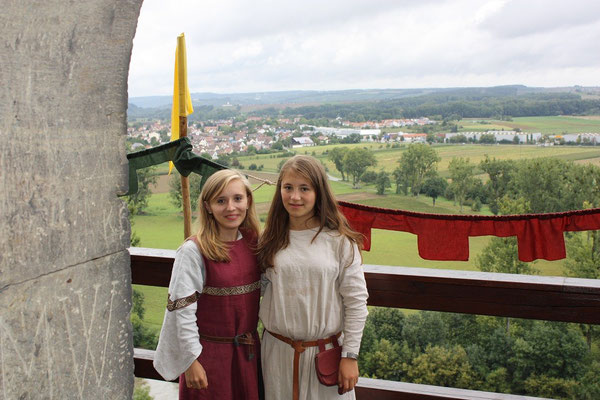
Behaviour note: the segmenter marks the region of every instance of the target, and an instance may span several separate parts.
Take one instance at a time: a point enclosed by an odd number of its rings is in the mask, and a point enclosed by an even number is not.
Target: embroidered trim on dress
[[[261,281],[257,281],[250,284],[240,286],[228,287],[213,287],[205,286],[202,293],[205,294],[217,296],[222,296],[239,295],[249,293],[254,291],[260,289],[261,285]]]
[[[170,294],[168,294],[168,298],[167,309],[168,311],[172,311],[186,307],[196,302],[198,298],[198,292],[195,292],[195,293],[189,296],[172,301],[170,298]]]

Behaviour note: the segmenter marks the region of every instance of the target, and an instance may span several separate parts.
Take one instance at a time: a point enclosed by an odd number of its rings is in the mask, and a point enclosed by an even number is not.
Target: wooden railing
[[[461,313],[592,324],[600,324],[600,280],[559,277],[551,277],[417,268],[365,265],[365,274],[369,295],[368,305],[412,309]],[[388,400],[409,399],[502,399],[524,399],[528,397],[469,390],[360,378],[356,391],[358,399]],[[133,284],[168,287],[175,251],[143,248],[130,248],[132,279]],[[135,376],[153,379],[162,379],[152,366],[154,351],[135,349]]]

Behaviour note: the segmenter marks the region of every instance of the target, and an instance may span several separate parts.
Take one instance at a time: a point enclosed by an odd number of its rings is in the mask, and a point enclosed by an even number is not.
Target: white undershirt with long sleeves
[[[193,361],[198,358],[202,351],[196,319],[197,302],[194,301],[183,307],[170,311],[166,310],[153,363],[156,370],[165,380],[174,380],[189,368]],[[168,291],[170,301],[174,302],[179,299],[183,299],[203,291],[206,273],[203,259],[196,244],[191,239],[181,245],[177,250]]]

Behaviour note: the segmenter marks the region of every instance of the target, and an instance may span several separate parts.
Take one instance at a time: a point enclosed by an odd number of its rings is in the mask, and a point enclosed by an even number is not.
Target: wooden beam
[[[557,321],[600,324],[600,280],[522,275],[388,266],[365,265],[365,275],[369,292],[368,305],[413,309]],[[130,248],[132,277],[132,283],[138,284],[167,287],[169,283],[175,252],[171,250],[164,250],[137,248]]]
[[[600,324],[600,280],[493,273],[385,266],[365,265],[365,273],[369,294],[369,305],[413,309],[509,317],[594,324]]]
[[[356,394],[357,400],[369,399],[386,400],[462,400],[531,400],[535,399],[540,400],[540,398],[534,397],[480,391],[409,383],[366,378],[360,377],[356,389]]]
[[[129,249],[131,257],[131,263],[132,283],[143,285],[164,287],[168,287],[175,255],[175,250],[170,250],[133,247]]]

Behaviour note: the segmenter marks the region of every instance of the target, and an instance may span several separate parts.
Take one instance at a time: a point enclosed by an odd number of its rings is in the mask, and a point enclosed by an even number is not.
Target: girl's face
[[[233,179],[223,190],[223,191],[209,202],[205,202],[205,206],[210,214],[211,212],[219,226],[219,235],[221,239],[228,240],[236,240],[238,227],[242,224],[246,216],[248,207],[248,200],[246,188],[242,181],[238,179]]]
[[[283,204],[289,215],[291,229],[305,229],[308,227],[313,227],[309,222],[314,215],[314,208],[316,200],[316,192],[310,181],[292,171],[288,171],[283,176],[281,184],[281,195]]]

